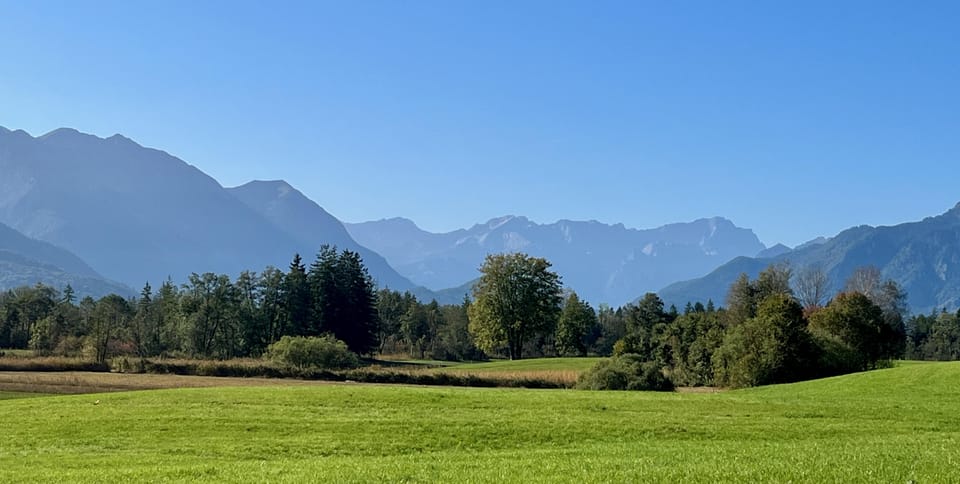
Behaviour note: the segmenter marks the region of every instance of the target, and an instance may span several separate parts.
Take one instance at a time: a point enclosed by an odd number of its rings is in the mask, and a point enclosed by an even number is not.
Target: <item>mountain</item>
[[[829,239],[825,237],[821,236],[816,238],[799,245],[794,248],[794,250],[798,250],[806,248],[812,246],[821,245],[829,241]]]
[[[955,309],[960,306],[960,204],[940,216],[926,218],[922,221],[882,227],[860,226],[846,230],[832,238],[805,244],[792,251],[771,258],[736,258],[703,277],[673,284],[662,289],[659,293],[667,303],[684,304],[688,301],[724,301],[728,287],[742,272],[754,277],[770,263],[788,261],[795,269],[813,265],[821,267],[828,275],[834,291],[840,289],[851,273],[859,267],[870,265],[878,267],[883,277],[895,280],[906,290],[910,307],[913,312],[927,312],[936,308]]]
[[[759,252],[756,256],[758,258],[767,258],[774,257],[790,252],[792,249],[782,244],[777,244]]]
[[[340,221],[286,182],[280,181],[254,181],[227,190],[239,200],[291,236],[304,247],[312,247],[314,253],[305,253],[304,256],[309,262],[319,247],[320,242],[359,253],[371,274],[376,274],[379,286],[399,290],[410,290],[414,288],[413,284],[394,270],[381,255],[357,243],[350,235]]]
[[[111,293],[126,295],[132,294],[132,290],[120,284],[105,279],[97,273],[78,257],[65,250],[47,243],[29,238],[5,225],[0,223],[0,291],[23,286],[30,286],[40,283],[59,289],[71,285],[79,297],[88,296],[98,297]]]
[[[322,243],[332,243],[342,247],[356,247],[338,224],[329,224],[322,209],[293,195],[282,198],[274,185],[229,191],[200,170],[165,152],[143,147],[119,134],[106,139],[62,128],[35,138],[23,131],[0,131],[0,221],[28,236],[60,246],[79,256],[107,277],[135,287],[170,277],[183,282],[190,273],[214,272],[235,275],[244,270],[260,270],[268,265],[286,268],[295,252],[301,253],[308,264]],[[375,279],[389,281],[397,290],[415,287],[385,264],[372,261],[371,273]],[[273,191],[272,199],[261,193]]]
[[[470,228],[437,234],[422,230],[410,220],[399,218],[345,225],[354,239],[384,256],[399,272],[414,282],[435,290],[460,285],[479,276],[478,270],[487,254],[520,251],[549,259],[565,284],[590,301],[620,304],[674,281],[705,274],[733,257],[756,254],[765,248],[752,231],[737,227],[730,221],[719,217],[669,225],[654,229],[642,230],[626,228],[621,224],[609,225],[594,221],[586,222],[563,220],[550,224],[538,224],[520,216],[504,216]]]
[[[25,258],[41,262],[45,264],[54,266],[65,272],[72,273],[80,276],[101,277],[96,271],[75,255],[64,249],[42,241],[30,238],[18,232],[5,224],[0,223],[0,250],[19,255]]]

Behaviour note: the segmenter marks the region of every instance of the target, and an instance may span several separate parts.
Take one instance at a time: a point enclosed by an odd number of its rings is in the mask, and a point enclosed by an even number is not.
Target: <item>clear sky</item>
[[[0,0],[0,125],[38,135],[64,125],[102,136],[121,133],[145,145],[169,151],[232,187],[252,179],[286,179],[339,218],[350,222],[404,215],[430,231],[450,230],[506,214],[525,215],[539,222],[590,219],[642,228],[718,214],[755,230],[764,242],[795,244],[858,224],[892,224],[941,213],[960,201],[960,6],[957,2],[519,1],[374,1],[300,2],[177,1],[63,2]]]

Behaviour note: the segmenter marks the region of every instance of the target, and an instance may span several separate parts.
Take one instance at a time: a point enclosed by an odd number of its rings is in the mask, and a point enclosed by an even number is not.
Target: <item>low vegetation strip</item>
[[[79,358],[57,357],[44,357],[19,356],[0,358],[0,371],[23,371],[46,372],[80,371],[93,372],[107,372],[111,369],[109,364],[105,363],[99,363]]]
[[[48,394],[82,394],[125,391],[186,388],[221,387],[275,386],[293,386],[327,384],[333,382],[286,379],[190,376],[176,375],[89,372],[0,372],[0,400],[5,392],[13,396],[24,396]]]
[[[443,367],[422,364],[372,361],[360,368],[342,369],[297,368],[259,359],[203,360],[181,359],[149,359],[118,357],[108,363],[100,364],[76,358],[15,356],[0,359],[0,372],[99,372],[216,377],[272,378],[374,383],[490,387],[545,388],[570,388],[574,386],[581,371],[593,365],[599,358],[548,358],[514,361],[501,361],[459,364]],[[29,384],[22,387],[29,389]]]
[[[767,482],[960,482],[960,420],[959,363],[906,366],[802,383],[709,394],[569,391],[358,385],[315,385],[171,390],[0,400],[0,414],[7,415],[0,447],[0,481],[86,481],[369,482],[373,481],[484,482],[677,482],[758,481]]]
[[[567,357],[565,358],[538,358],[518,360],[499,360],[487,362],[471,363],[463,363],[446,367],[452,370],[517,372],[522,371],[567,371],[578,372],[588,370],[603,358],[593,357]]]

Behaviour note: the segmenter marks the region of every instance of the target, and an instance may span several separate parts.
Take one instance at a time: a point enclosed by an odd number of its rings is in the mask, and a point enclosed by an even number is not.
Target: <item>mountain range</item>
[[[357,241],[381,254],[403,275],[415,283],[434,289],[454,286],[479,276],[478,270],[487,254],[520,251],[548,259],[567,285],[575,289],[581,297],[594,302],[621,304],[675,281],[701,275],[737,256],[757,254],[766,248],[752,231],[735,226],[731,221],[718,217],[668,225],[653,229],[641,230],[628,228],[621,224],[609,225],[594,221],[577,221],[563,220],[549,224],[539,224],[521,216],[504,216],[468,228],[445,233],[433,233],[422,230],[412,220],[397,218],[346,225],[347,230]]]
[[[735,258],[703,277],[669,285],[658,292],[667,303],[684,304],[688,301],[724,301],[730,285],[742,272],[754,277],[771,263],[788,262],[796,270],[809,266],[820,267],[828,276],[834,293],[842,288],[846,279],[859,267],[876,266],[883,277],[898,282],[907,293],[910,309],[914,312],[925,312],[942,308],[953,310],[960,306],[960,203],[952,209],[939,216],[925,218],[921,221],[890,226],[873,227],[864,225],[848,229],[829,239],[821,238],[772,256],[756,258],[743,257]]]
[[[542,225],[521,216],[504,216],[452,232],[430,233],[403,217],[346,225],[285,181],[256,181],[228,189],[202,171],[163,151],[146,148],[118,134],[105,139],[63,128],[38,137],[0,127],[0,289],[42,282],[61,288],[70,283],[79,295],[131,294],[147,280],[155,285],[166,278],[183,283],[191,272],[214,272],[235,275],[244,270],[260,270],[269,265],[285,269],[296,252],[308,263],[323,243],[359,252],[379,285],[445,303],[462,301],[487,254],[520,251],[549,259],[565,284],[593,303],[623,304],[656,289],[667,302],[681,305],[693,300],[723,302],[728,287],[741,272],[754,277],[768,264],[787,260],[796,268],[819,266],[828,273],[835,291],[855,268],[872,264],[907,290],[912,311],[960,307],[960,206],[921,221],[888,227],[856,226],[830,238],[820,237],[793,249],[779,244],[767,249],[752,231],[719,216],[650,229],[636,229],[590,221],[563,220]]]
[[[72,252],[106,277],[134,287],[172,277],[176,281],[184,281],[191,272],[215,272],[235,275],[244,270],[260,270],[269,265],[285,268],[297,252],[309,263],[322,243],[359,251],[377,282],[398,290],[413,290],[416,286],[394,271],[382,258],[353,241],[338,221],[284,182],[256,182],[228,190],[202,171],[162,151],[143,147],[119,134],[105,139],[68,129],[59,129],[40,137],[0,127],[0,221],[28,237],[44,241]]]

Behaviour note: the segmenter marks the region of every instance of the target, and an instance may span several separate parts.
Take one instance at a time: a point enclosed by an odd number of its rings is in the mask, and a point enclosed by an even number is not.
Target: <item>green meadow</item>
[[[331,482],[713,482],[717,481],[810,482],[960,482],[960,363],[915,364],[810,382],[717,393],[667,393],[461,388],[338,384],[307,386],[193,388],[30,398],[0,393],[3,437],[0,441],[0,481],[111,482],[136,481]]]

